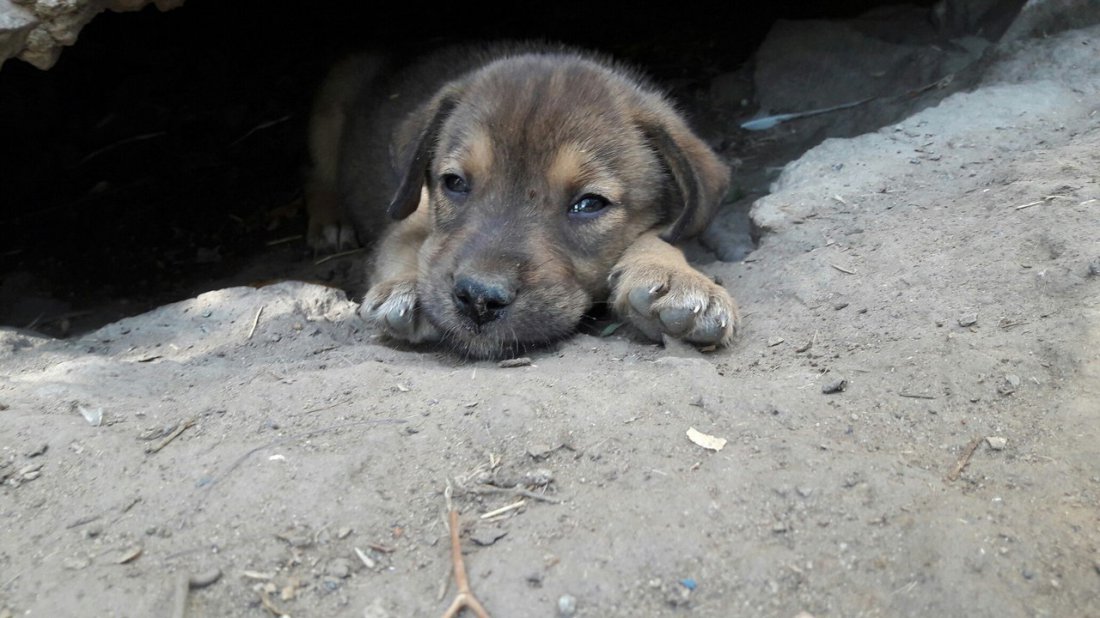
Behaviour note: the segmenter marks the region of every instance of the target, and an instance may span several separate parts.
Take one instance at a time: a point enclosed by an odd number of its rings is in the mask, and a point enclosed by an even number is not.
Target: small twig
[[[489,614],[471,591],[462,554],[459,533],[459,515],[457,510],[452,508],[449,513],[450,538],[451,542],[451,555],[453,567],[453,573],[458,592],[451,604],[444,613],[442,618],[456,618],[462,610],[468,608],[479,618],[490,618]]]
[[[525,500],[519,500],[519,501],[480,515],[480,519],[487,519],[519,509],[527,505]]]
[[[161,441],[155,445],[147,446],[145,450],[146,454],[153,454],[158,452],[174,440],[185,431],[196,423],[197,419],[193,417],[177,427]]]
[[[295,415],[296,416],[302,416],[310,414],[321,411],[332,409],[340,406],[346,404],[351,403],[353,400],[349,398],[349,399],[342,400],[328,405],[314,408],[306,410]]]
[[[509,493],[518,496],[532,499],[554,504],[561,504],[565,501],[530,491],[519,486],[505,487],[500,487],[483,484],[479,486],[470,488],[463,488],[463,490],[468,492],[482,495],[487,494]]]
[[[937,398],[934,396],[919,394],[913,394],[907,393],[901,392],[903,393],[899,393],[899,396],[907,398],[922,399],[929,400],[933,400]]]
[[[96,150],[83,157],[74,167],[78,167],[82,166],[92,159],[102,154],[121,146],[128,144],[155,138],[166,135],[167,131],[160,131],[149,133],[137,135],[120,140]]]
[[[268,241],[264,245],[270,247],[297,241],[302,239],[304,235],[298,234]]]
[[[1035,201],[1015,207],[1015,210],[1021,210],[1058,199],[1071,199],[1070,197],[1063,195],[1059,195],[1056,194],[1052,195],[1045,196],[1039,200]]]
[[[241,137],[229,144],[230,147],[235,146],[255,133],[259,131],[287,121],[293,116],[290,115],[285,115],[285,116],[272,120],[263,122],[259,124],[251,129]]]
[[[857,272],[840,266],[836,264],[830,263],[829,265],[835,269],[841,272],[852,275],[856,275]]]
[[[248,333],[247,338],[249,341],[253,336],[257,327],[264,308],[262,304],[257,312],[251,327]]]
[[[328,261],[361,253],[366,249],[361,248],[335,253],[314,261],[314,265],[320,265]]]
[[[975,451],[983,439],[980,436],[973,439],[968,445],[951,473],[946,477],[948,481],[953,481],[957,480],[963,470],[968,464]]]

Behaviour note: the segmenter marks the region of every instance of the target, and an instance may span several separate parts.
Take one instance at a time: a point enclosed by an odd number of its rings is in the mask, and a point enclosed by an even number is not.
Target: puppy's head
[[[403,179],[389,210],[399,220],[419,208],[427,209],[431,229],[419,255],[418,293],[425,316],[461,350],[474,357],[490,357],[559,339],[572,332],[585,310],[608,295],[608,275],[627,247],[643,233],[658,228],[670,242],[703,229],[728,186],[728,170],[705,144],[694,135],[662,96],[629,73],[574,54],[524,54],[500,59],[446,85],[431,102],[410,116],[398,132],[396,156]]]

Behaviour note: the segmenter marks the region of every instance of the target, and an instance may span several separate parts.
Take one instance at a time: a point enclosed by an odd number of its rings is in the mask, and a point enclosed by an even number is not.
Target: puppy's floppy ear
[[[677,203],[669,204],[667,214],[674,222],[661,234],[661,238],[670,243],[700,233],[710,221],[727,191],[730,183],[730,170],[717,156],[710,147],[694,134],[678,114],[662,101],[659,106],[641,119],[641,127],[662,163],[667,169],[675,186],[672,193]]]
[[[411,143],[397,144],[393,152],[392,163],[400,177],[399,185],[387,209],[388,216],[396,220],[405,219],[417,209],[430,163],[434,155],[440,129],[458,102],[456,92],[448,91],[438,95],[428,103],[405,120],[405,132],[415,135]]]

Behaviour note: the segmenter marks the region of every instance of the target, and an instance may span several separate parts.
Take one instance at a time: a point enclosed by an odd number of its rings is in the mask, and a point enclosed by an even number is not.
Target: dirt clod
[[[965,314],[959,317],[957,321],[960,327],[968,327],[972,326],[976,324],[978,320],[978,314],[974,312]]]

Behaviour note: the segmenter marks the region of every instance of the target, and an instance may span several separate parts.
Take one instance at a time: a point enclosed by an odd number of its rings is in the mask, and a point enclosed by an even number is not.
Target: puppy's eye
[[[601,196],[593,194],[586,194],[570,206],[568,212],[570,217],[582,219],[593,218],[610,205],[610,201]]]
[[[470,186],[466,179],[456,174],[447,173],[442,175],[441,179],[444,186],[447,191],[454,194],[464,195],[470,192]]]

